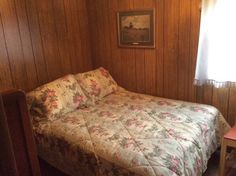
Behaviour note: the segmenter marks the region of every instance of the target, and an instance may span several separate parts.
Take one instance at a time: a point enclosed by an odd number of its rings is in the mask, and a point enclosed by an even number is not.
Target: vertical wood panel
[[[62,64],[61,57],[59,51],[57,39],[55,26],[55,22],[53,16],[53,12],[52,1],[40,1],[38,0],[37,3],[39,19],[39,22],[43,44],[45,56],[47,68],[49,76],[49,80],[52,80],[57,78],[63,75],[62,70]]]
[[[91,57],[91,53],[90,46],[91,48],[90,41],[89,29],[88,18],[87,9],[86,5],[86,1],[84,0],[78,0],[76,1],[77,13],[78,11],[77,16],[79,21],[80,35],[80,40],[82,48],[83,58],[79,59],[83,61],[83,67],[82,71],[86,71],[92,69],[91,65],[92,65]],[[76,31],[77,33],[79,32],[77,31]],[[73,18],[75,18],[74,16]]]
[[[34,88],[39,85],[38,80],[36,69],[35,61],[35,57],[34,57],[32,45],[30,32],[29,29],[28,17],[26,11],[26,5],[24,0],[15,0],[14,4],[15,4],[16,13],[19,27],[19,31],[24,60],[25,60],[25,67],[27,72],[28,84],[28,90],[30,90]]]
[[[191,18],[190,37],[190,63],[189,68],[190,66],[190,72],[186,74],[189,74],[189,96],[188,100],[191,101],[195,102],[197,98],[196,92],[196,88],[193,84],[193,82],[195,74],[195,69],[197,56],[198,42],[199,33],[200,23],[200,9],[199,11],[200,0],[191,0]]]
[[[156,64],[156,95],[159,96],[164,96],[164,9],[164,0],[161,0],[156,2],[156,48],[157,52],[156,59],[157,57]]]
[[[227,121],[228,119],[228,101],[229,93],[228,88],[213,88],[213,92],[212,103],[213,106],[217,107],[224,116],[226,119]]]
[[[0,60],[0,89],[5,89],[9,88],[13,86],[13,83],[11,75],[11,71],[9,61],[8,55],[5,43],[5,39],[3,27],[2,23],[1,12],[0,14],[0,57],[1,55]]]
[[[48,81],[48,74],[47,70],[46,65],[44,54],[42,44],[41,34],[39,28],[39,23],[38,19],[37,8],[35,2],[36,1],[29,0],[25,0],[26,2],[26,8],[29,25],[30,34],[32,42],[32,46],[34,55],[36,68],[38,76],[38,80],[40,85]]]
[[[95,67],[100,67],[98,66],[102,65],[107,68],[107,66],[105,62],[105,40],[104,35],[105,35],[103,31],[104,30],[103,19],[101,12],[102,11],[101,7],[101,3],[98,3],[99,0],[96,0],[95,13],[95,22],[97,29],[97,34],[95,43],[98,47],[97,54],[96,52],[95,60],[99,60],[100,61],[95,63]]]
[[[145,49],[145,87],[146,93],[153,95],[157,94],[156,93],[156,49]],[[155,7],[156,0],[148,0],[150,1],[145,1],[144,6],[143,8],[150,9],[154,7]]]
[[[165,37],[164,44],[164,96],[170,98],[176,98],[178,97],[177,93],[178,81],[178,55],[179,53],[178,48],[179,40],[178,42],[179,36],[178,37],[179,25],[179,1],[173,0],[164,1],[165,10],[164,13],[164,39]]]
[[[125,76],[127,76],[128,77],[126,69],[124,72],[124,66],[125,62],[124,59],[127,59],[127,55],[123,52],[125,52],[125,50],[130,50],[126,48],[127,49],[117,48],[120,52],[120,57],[119,61],[121,64],[121,70],[119,70],[120,78],[120,82],[119,82],[121,86],[129,88],[128,87],[126,84],[126,80]],[[118,3],[118,7],[117,10],[116,8],[117,12],[127,10],[129,9],[129,0],[119,0],[117,1]],[[127,66],[126,64],[126,68],[130,68]],[[130,53],[128,52],[126,51],[126,53]]]
[[[91,40],[91,45],[92,43],[90,50],[91,48],[91,54],[93,59],[92,60],[92,64],[94,68],[97,67],[97,66],[99,62],[96,62],[100,59],[97,59],[98,53],[100,46],[97,42],[98,42],[98,39],[96,37],[100,36],[98,34],[98,30],[94,30],[98,28],[97,26],[97,22],[96,18],[97,20],[96,10],[96,6],[91,4],[92,3],[94,3],[94,0],[93,2],[89,0],[85,2],[87,2],[87,11],[89,12],[88,15],[90,27],[89,30],[91,37],[90,36]],[[96,47],[92,47],[95,43],[96,45]],[[113,9],[111,8],[110,8],[108,9]],[[91,27],[92,26],[94,27]]]
[[[112,59],[111,58],[111,38],[109,34],[110,34],[110,24],[108,16],[109,12],[107,9],[108,9],[108,3],[107,1],[109,0],[103,0],[99,3],[101,4],[101,9],[104,9],[101,12],[101,14],[103,18],[103,24],[102,24],[104,28],[102,34],[104,35],[102,35],[104,42],[104,56],[106,56],[102,59],[104,59],[104,65],[106,68],[110,68],[111,66]]]
[[[136,62],[135,61],[136,77],[136,88],[137,92],[141,93],[145,93],[146,92],[145,71],[145,54],[144,50],[146,49],[134,49],[135,54],[135,58]],[[144,0],[138,0],[140,1],[133,0],[133,8],[135,9],[139,9],[143,8],[144,4]]]
[[[0,3],[0,8],[2,19],[3,28],[5,36],[6,45],[11,66],[12,77],[14,80],[14,85],[17,87],[23,87],[27,89],[29,88],[29,83],[27,79],[27,74],[24,59],[24,57],[22,49],[20,36],[17,18],[15,11],[14,4],[12,1],[5,0],[1,0]]]
[[[34,0],[0,0],[0,7],[1,16],[0,23],[0,48],[0,67],[1,71],[0,82],[1,82],[0,89],[10,88],[20,88],[28,91],[51,80],[55,79],[69,73],[75,73],[90,70],[92,67],[91,58],[89,29],[87,9],[85,0],[52,0],[48,1]]]
[[[213,100],[213,86],[211,85],[204,85],[203,88],[202,103],[206,104],[211,105]]]
[[[61,70],[63,75],[64,74],[69,73],[71,70],[71,59],[70,52],[68,52],[70,48],[69,47],[68,36],[66,20],[64,8],[64,4],[63,0],[53,0],[52,8],[53,12],[53,20],[55,24],[55,30],[56,36],[58,43],[58,51],[61,58],[63,69]]]
[[[135,53],[136,63],[135,67],[136,71],[136,86],[137,86],[136,88],[137,92],[141,93],[145,93],[146,92],[146,88],[145,84],[146,86],[145,71],[145,54],[144,49],[135,49]]]
[[[120,73],[122,76],[122,85],[130,90],[136,90],[136,80],[135,67],[135,63],[134,50],[131,48],[119,48],[121,53],[121,56],[122,70]],[[118,7],[119,5],[119,11],[123,11],[130,10],[132,1],[130,0],[119,0],[118,3],[119,1]]]
[[[229,93],[228,112],[228,121],[232,127],[236,122],[236,107],[235,109],[236,105],[236,88],[230,88]]]
[[[186,100],[193,99],[196,95],[192,89],[196,89],[192,85],[194,71],[189,72],[195,63],[195,53],[196,49],[191,48],[197,46],[196,42],[197,40],[198,30],[192,29],[194,25],[198,24],[199,20],[198,15],[198,0],[193,0],[194,2],[187,0],[169,1],[159,0],[161,1],[150,0],[146,1],[142,0],[136,1],[137,0],[103,1],[94,1],[90,0],[88,3],[89,8],[90,30],[92,33],[92,43],[97,40],[96,45],[92,47],[93,60],[96,66],[107,66],[104,60],[112,60],[111,65],[107,67],[115,77],[120,85],[131,90],[143,93],[147,93],[166,97]],[[107,14],[108,8],[115,12],[132,9],[137,9],[154,8],[156,11],[156,49],[145,49],[119,48],[117,43],[117,26],[112,26],[117,22],[112,11],[108,20],[103,17]],[[108,26],[111,34],[101,38],[103,36],[101,31],[107,31]],[[109,50],[110,50],[111,55],[104,54]],[[109,42],[111,47],[112,48],[106,49]],[[108,3],[108,5],[104,5],[104,3]],[[197,9],[197,11],[192,12],[192,11]],[[192,38],[192,31],[194,35]],[[106,57],[112,57],[111,59]],[[195,7],[197,3],[197,8]]]
[[[119,84],[121,81],[121,76],[120,72],[122,64],[121,61],[121,57],[120,50],[117,49],[118,40],[117,33],[117,21],[113,19],[115,19],[117,18],[118,0],[111,1],[109,0],[108,3],[108,7],[110,10],[109,16],[110,28],[110,32],[109,32],[111,36],[111,66],[112,70],[110,70],[114,77],[118,82]],[[113,31],[115,32],[112,32]]]
[[[179,19],[179,45],[178,70],[178,99],[184,100],[188,100],[188,89],[189,83],[188,85],[189,78],[189,74],[185,74],[190,72],[189,62],[190,60],[190,32],[191,12],[191,1],[181,0],[180,0]]]
[[[201,86],[197,86],[196,89],[196,93],[195,91],[196,97],[197,98],[195,98],[197,103],[203,103],[203,87]]]
[[[68,42],[69,44],[72,68],[71,69],[73,73],[78,73],[76,72],[81,71],[85,68],[83,68],[84,59],[82,51],[80,35],[81,30],[77,20],[76,19],[78,15],[76,5],[76,1],[74,0],[64,0],[65,13],[68,31]]]
[[[135,91],[137,89],[136,78],[136,71],[135,67],[136,65],[135,52],[133,48],[129,50],[127,54],[128,55],[127,60],[124,60],[127,62],[123,63],[126,65],[126,63],[129,67],[127,74],[129,75],[129,79],[128,77],[125,82],[128,83],[128,88],[133,91]],[[129,10],[133,10],[134,8],[133,4],[133,0],[129,0]],[[131,80],[133,81],[130,81]]]

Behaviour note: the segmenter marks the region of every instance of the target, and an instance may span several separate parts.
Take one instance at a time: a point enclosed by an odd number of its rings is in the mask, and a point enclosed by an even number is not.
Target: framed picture
[[[118,26],[118,36],[119,46],[122,47],[127,47],[148,48],[155,48],[155,22],[154,24],[155,18],[155,13],[154,9],[150,9],[148,10],[144,10],[126,11],[118,12],[117,16]]]

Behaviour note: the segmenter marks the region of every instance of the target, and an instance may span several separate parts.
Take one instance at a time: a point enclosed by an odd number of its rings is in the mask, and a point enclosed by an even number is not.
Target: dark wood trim
[[[0,155],[0,172],[3,176],[8,175],[18,176],[19,175],[17,171],[15,159],[13,151],[13,148],[11,140],[7,122],[7,118],[4,110],[4,106],[2,100],[1,93],[0,96],[0,136],[0,142],[1,146]]]
[[[17,169],[13,173],[9,173],[6,175],[21,176],[41,176],[40,171],[36,147],[33,135],[30,121],[26,102],[25,93],[20,90],[11,90],[2,92],[2,97],[4,110],[6,115],[6,121],[5,119],[6,124],[5,128],[8,128],[9,133],[8,142],[7,146],[12,143],[12,147],[9,147],[10,153],[14,155],[14,160],[11,155],[11,158],[7,163],[11,164],[10,168]],[[8,159],[6,158],[4,161]],[[0,151],[3,152],[5,151]]]

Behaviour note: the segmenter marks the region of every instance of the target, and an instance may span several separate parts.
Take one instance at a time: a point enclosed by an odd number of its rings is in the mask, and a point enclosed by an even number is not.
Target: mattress
[[[122,89],[117,92],[105,97],[94,105],[71,112],[53,121],[49,121],[45,119],[33,123],[33,127],[40,157],[69,175],[75,176],[80,175],[123,176],[178,176],[195,176],[202,175],[206,169],[208,160],[212,154],[218,147],[222,136],[230,127],[217,109],[211,106],[167,99],[130,92]]]

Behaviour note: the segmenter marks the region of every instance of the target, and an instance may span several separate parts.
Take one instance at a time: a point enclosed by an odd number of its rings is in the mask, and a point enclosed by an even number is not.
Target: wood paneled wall
[[[0,0],[0,90],[12,87],[23,89],[27,91],[68,73],[73,73],[86,71],[94,67],[103,66],[108,69],[120,85],[130,90],[164,97],[202,103],[210,104],[219,108],[231,125],[235,123],[236,111],[236,90],[232,88],[228,89],[217,89],[210,86],[198,87],[193,86],[199,32],[200,12],[200,0]],[[118,45],[116,13],[120,11],[134,9],[144,9],[153,7],[156,11],[155,25],[156,23],[156,49],[151,49],[119,48]]]
[[[90,49],[90,41],[86,0],[1,0],[0,3],[0,89],[6,89],[11,87],[23,89],[27,91],[32,89],[38,86],[62,76],[68,73],[76,73],[92,69]]]
[[[88,0],[88,7],[91,35],[92,33],[92,53],[93,63],[95,67],[102,66],[106,67],[113,75],[119,84],[130,90],[161,96],[186,100],[196,101],[196,90],[193,84],[198,39],[200,11],[199,8],[199,0],[124,0]],[[156,49],[118,48],[117,26],[116,13],[120,11],[135,9],[145,9],[154,8],[156,12],[155,22],[156,26]]]
[[[200,0],[88,0],[87,5],[89,14],[90,28],[90,32],[92,36],[92,55],[94,67],[103,66],[108,69],[120,85],[130,90],[164,97],[202,103],[210,104],[219,108],[231,125],[234,123],[236,115],[236,91],[232,89],[216,89],[208,86],[198,87],[193,86],[199,33],[200,15]],[[156,12],[155,25],[156,23],[156,49],[151,49],[119,48],[118,45],[116,13],[120,11],[135,9],[144,9],[154,8]]]

